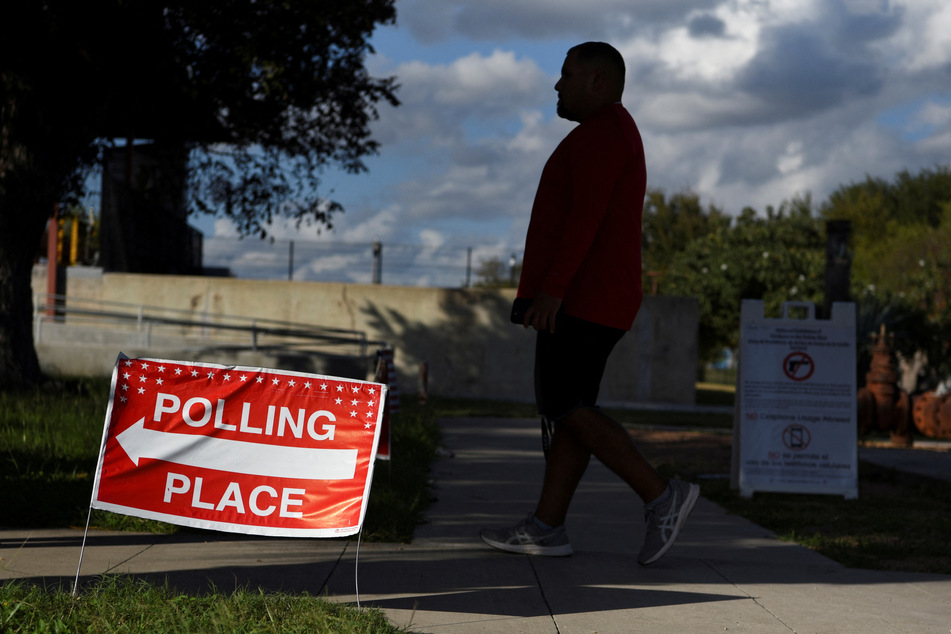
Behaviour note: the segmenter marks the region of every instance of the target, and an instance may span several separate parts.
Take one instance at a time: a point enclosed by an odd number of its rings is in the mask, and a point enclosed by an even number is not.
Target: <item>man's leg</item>
[[[587,466],[590,456],[593,455],[620,477],[647,503],[656,499],[666,490],[668,483],[640,453],[629,433],[618,423],[596,409],[583,407],[577,409],[557,423],[545,474],[545,478],[540,499],[536,508],[535,517],[551,526],[561,526],[564,522],[573,494]]]
[[[542,489],[535,513],[537,519],[552,527],[563,526],[566,514],[574,493],[588,465],[591,454],[565,427],[562,421],[555,423],[555,430],[551,442]]]
[[[629,432],[621,425],[597,409],[589,408],[579,408],[565,419],[564,426],[587,450],[628,484],[641,498],[645,503],[651,502],[663,493],[667,486],[667,482],[641,454]]]

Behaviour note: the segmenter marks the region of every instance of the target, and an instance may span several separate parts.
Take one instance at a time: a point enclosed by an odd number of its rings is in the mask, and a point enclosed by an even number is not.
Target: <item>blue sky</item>
[[[567,47],[585,40],[603,40],[616,45],[629,67],[624,102],[637,121],[645,140],[649,186],[670,193],[688,189],[732,215],[749,206],[759,210],[808,193],[818,204],[841,184],[949,163],[951,149],[951,4],[944,0],[552,0],[397,0],[397,25],[378,29],[372,41],[377,53],[366,61],[372,75],[398,77],[400,108],[384,107],[372,133],[382,143],[381,153],[367,162],[371,172],[357,176],[327,172],[323,190],[346,207],[332,231],[299,233],[291,227],[273,227],[272,235],[289,240],[353,244],[379,239],[385,244],[418,245],[431,251],[473,247],[476,261],[521,250],[535,187],[546,157],[573,125],[555,117],[555,84]],[[195,222],[208,238],[235,235],[226,222]],[[434,283],[432,276],[401,283]],[[308,265],[300,266],[301,279],[308,279]],[[309,270],[331,269],[326,261]]]

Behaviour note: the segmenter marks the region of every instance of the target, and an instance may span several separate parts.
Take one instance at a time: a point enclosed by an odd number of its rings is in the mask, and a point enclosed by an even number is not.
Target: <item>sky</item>
[[[611,42],[624,56],[628,70],[623,102],[634,117],[644,138],[649,186],[669,194],[688,190],[733,216],[747,206],[759,210],[808,194],[818,206],[835,189],[871,176],[891,180],[901,169],[915,172],[951,161],[951,5],[945,0],[413,0],[396,0],[397,24],[378,28],[371,41],[376,53],[366,60],[371,75],[397,77],[400,107],[382,106],[371,133],[381,144],[380,153],[366,161],[370,172],[355,176],[329,171],[324,176],[323,191],[346,208],[329,232],[273,226],[271,234],[297,245],[291,267],[293,278],[369,282],[365,245],[377,239],[384,245],[384,283],[459,286],[467,263],[521,254],[534,193],[542,167],[555,146],[576,125],[555,116],[555,86],[566,51],[574,44],[591,40]],[[232,249],[234,230],[225,220],[193,222],[206,235],[206,264],[263,270],[269,257],[288,276],[288,254],[265,255],[247,240]],[[429,264],[393,281],[386,278],[400,257]]]

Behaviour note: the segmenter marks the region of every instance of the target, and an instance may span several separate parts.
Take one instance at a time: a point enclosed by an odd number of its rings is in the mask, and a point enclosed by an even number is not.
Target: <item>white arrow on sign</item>
[[[319,480],[346,480],[354,478],[357,459],[357,449],[325,449],[290,447],[230,440],[196,435],[157,431],[144,428],[144,417],[117,436],[117,440],[134,464],[138,465],[141,458],[157,459],[190,466],[258,476]]]

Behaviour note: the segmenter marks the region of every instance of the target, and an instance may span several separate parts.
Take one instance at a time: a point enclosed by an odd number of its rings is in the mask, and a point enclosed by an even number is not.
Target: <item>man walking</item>
[[[578,124],[557,147],[544,168],[533,205],[517,297],[532,300],[520,322],[537,330],[535,369],[536,400],[541,415],[553,429],[542,489],[535,511],[513,528],[480,531],[483,541],[494,547],[514,553],[561,556],[574,552],[563,526],[570,503],[592,454],[626,482],[644,501],[648,530],[637,560],[644,565],[657,561],[672,546],[699,495],[698,485],[664,479],[642,456],[625,428],[598,410],[596,402],[605,365],[612,348],[631,327],[641,303],[641,219],[646,186],[646,172],[643,145],[634,120],[620,102],[624,85],[625,66],[621,54],[607,43],[589,42],[570,49],[555,87],[558,94],[557,114]]]

